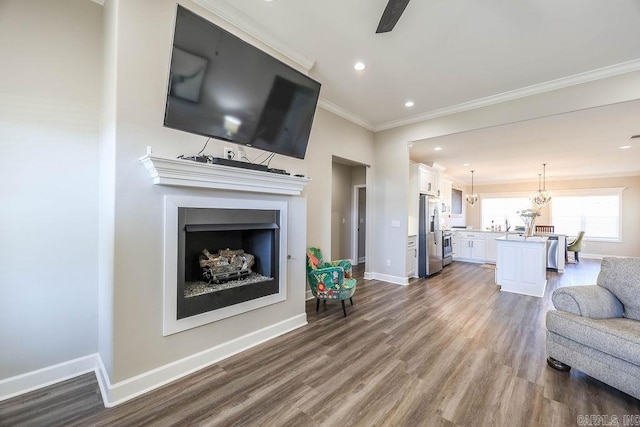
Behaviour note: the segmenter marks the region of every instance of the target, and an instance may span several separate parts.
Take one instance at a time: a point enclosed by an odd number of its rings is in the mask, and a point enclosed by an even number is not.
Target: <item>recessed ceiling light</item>
[[[466,167],[470,165],[469,163],[464,163],[463,166]]]
[[[410,100],[408,101],[404,104],[404,106],[409,108],[414,106],[414,102]]]
[[[366,68],[365,64],[361,62],[357,62],[354,66],[354,69],[358,71],[364,70]]]
[[[632,147],[631,145],[623,145],[625,146],[621,146],[618,148],[623,149],[628,149]]]
[[[433,149],[436,151],[441,151],[442,149],[442,147],[438,147],[440,146],[436,147]]]

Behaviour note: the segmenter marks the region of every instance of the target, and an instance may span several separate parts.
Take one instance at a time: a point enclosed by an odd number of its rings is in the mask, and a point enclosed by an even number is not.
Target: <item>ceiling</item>
[[[322,83],[321,99],[354,121],[374,130],[385,129],[454,111],[508,94],[598,71],[640,70],[640,1],[636,0],[518,0],[412,0],[392,32],[381,34],[374,33],[388,0],[325,0],[316,2],[297,0],[200,0],[204,5],[214,2],[231,11],[236,21],[251,26],[250,33],[316,61],[309,74]],[[446,174],[465,182],[471,168],[477,169],[477,181],[522,180],[535,180],[543,162],[549,163],[548,175],[570,176],[640,173],[640,140],[629,150],[618,150],[634,134],[640,134],[640,124],[631,117],[640,117],[638,103],[627,103],[616,106],[607,107],[415,143],[410,156],[420,161],[437,161],[447,168]],[[509,153],[514,166],[505,165],[494,156]],[[358,72],[352,67],[359,60],[367,67]],[[444,149],[435,155],[432,150],[435,143]],[[580,154],[581,162],[563,161]],[[415,103],[411,109],[403,106],[408,99]],[[473,160],[472,168],[461,166]],[[636,158],[633,166],[628,157]]]

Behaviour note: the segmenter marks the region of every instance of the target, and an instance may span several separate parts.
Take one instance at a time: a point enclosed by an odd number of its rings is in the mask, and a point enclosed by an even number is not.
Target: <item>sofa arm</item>
[[[613,294],[603,287],[596,285],[589,286],[580,286],[560,287],[553,292],[552,299],[554,305],[556,309],[581,316],[596,319],[623,317],[623,307],[621,303]]]

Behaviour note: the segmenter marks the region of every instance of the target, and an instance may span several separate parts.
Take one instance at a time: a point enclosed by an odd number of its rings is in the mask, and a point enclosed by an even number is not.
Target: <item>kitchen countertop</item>
[[[526,243],[544,243],[548,240],[548,236],[539,236],[533,235],[535,236],[528,237],[517,235],[512,235],[510,234],[503,237],[496,238],[497,241],[521,242]]]
[[[511,231],[507,232],[503,231],[479,230],[480,229],[459,229],[451,229],[448,231],[459,232],[486,233],[500,234],[509,235],[521,235],[525,232]],[[565,236],[565,234],[553,233],[534,233],[534,236],[558,236],[560,235]]]

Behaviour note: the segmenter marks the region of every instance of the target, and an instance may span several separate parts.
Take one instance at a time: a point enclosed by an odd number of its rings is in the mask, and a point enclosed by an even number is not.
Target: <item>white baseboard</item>
[[[579,252],[579,258],[590,259],[596,259],[601,260],[606,257],[607,258],[639,258],[636,256],[629,256],[609,255],[595,254]],[[572,253],[569,254],[569,259],[573,259]]]
[[[306,313],[301,314],[227,342],[143,373],[136,376],[114,384],[109,384],[107,375],[103,376],[107,379],[106,389],[105,407],[111,407],[120,404],[220,361],[248,349],[298,328],[307,325]]]
[[[307,290],[305,294],[305,300],[310,300],[315,298],[312,293],[311,290]]]
[[[98,361],[97,354],[93,354],[61,363],[5,379],[0,381],[0,401],[4,400],[48,386],[96,370],[98,366]]]
[[[401,285],[409,285],[408,277],[402,277],[373,272],[364,272],[364,280],[378,280],[394,284]]]
[[[219,345],[143,373],[112,385],[99,353],[95,354],[13,377],[0,381],[0,401],[7,399],[90,372],[95,371],[105,407],[113,407],[227,358],[298,328],[307,325],[306,312],[280,322]]]

